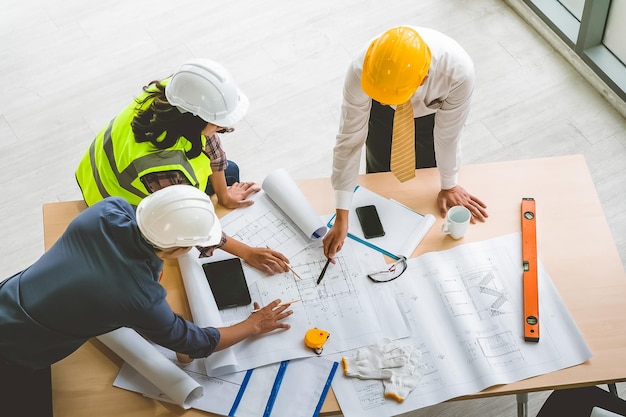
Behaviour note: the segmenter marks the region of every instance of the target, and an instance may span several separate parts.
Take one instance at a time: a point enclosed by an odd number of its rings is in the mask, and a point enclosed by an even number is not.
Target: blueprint
[[[309,245],[313,241],[301,231],[290,219],[285,216],[265,192],[262,190],[249,198],[256,203],[248,207],[235,210],[220,219],[223,231],[231,237],[253,247],[268,247],[282,253],[289,258]]]
[[[304,249],[313,241],[320,239],[326,233],[327,228],[312,207],[297,185],[284,169],[277,169],[267,176],[263,183],[260,191],[248,198],[255,203],[250,206],[234,210],[220,219],[223,231],[233,238],[253,247],[267,247],[280,252],[289,258]]]
[[[329,331],[330,337],[324,348],[323,355],[340,352],[374,343],[384,336],[396,338],[408,336],[409,330],[395,294],[378,294],[377,286],[366,278],[367,273],[381,269],[385,265],[383,255],[375,250],[354,241],[346,241],[343,249],[328,268],[325,277],[318,286],[316,282],[326,261],[320,241],[315,241],[290,258],[290,265],[302,279],[298,279],[292,272],[260,277],[250,268],[244,268],[252,300],[263,306],[278,298],[283,301],[300,300],[290,306],[294,313],[284,321],[292,326],[289,330],[277,331],[258,337],[248,339],[220,352],[216,352],[205,359],[207,375],[218,376],[285,360],[315,356],[312,350],[304,346],[303,338],[306,331],[315,327]],[[218,310],[202,268],[202,263],[216,261],[211,258],[198,259],[197,254],[192,251],[178,259],[194,322],[201,326],[227,326],[242,321],[251,314],[252,305]]]
[[[392,293],[402,307],[403,313],[411,329],[412,337],[403,340],[421,348],[427,372],[417,387],[401,404],[384,399],[382,383],[376,380],[364,381],[339,375],[333,382],[333,388],[345,417],[391,416],[435,404],[459,396],[471,394],[493,385],[509,383],[582,363],[591,357],[591,353],[544,268],[539,266],[539,294],[541,318],[540,341],[534,344],[523,340],[522,305],[521,235],[516,233],[486,241],[466,244],[446,251],[428,253],[409,260],[408,269],[401,278],[385,285],[384,292]],[[334,360],[340,360],[341,355],[335,355]]]

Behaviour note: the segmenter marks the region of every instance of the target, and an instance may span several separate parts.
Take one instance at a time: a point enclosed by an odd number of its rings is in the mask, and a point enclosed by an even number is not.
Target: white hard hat
[[[213,204],[208,195],[193,186],[180,184],[169,186],[157,191],[143,199],[138,205],[136,214],[139,230],[148,241],[160,249],[168,249],[178,247],[205,246],[214,246],[221,241],[221,226],[214,209]]]
[[[165,94],[168,102],[184,112],[189,112],[201,118],[205,121],[221,127],[229,127],[244,117],[249,107],[249,102],[247,98],[238,88],[229,72],[219,63],[206,59],[193,59],[182,65],[173,75],[165,88]]]

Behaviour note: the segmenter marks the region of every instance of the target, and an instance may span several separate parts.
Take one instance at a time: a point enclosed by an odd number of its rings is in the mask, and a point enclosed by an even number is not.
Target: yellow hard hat
[[[424,80],[428,72],[431,61],[431,53],[429,47],[414,29],[404,26],[398,26],[386,31],[371,43],[364,58],[361,85],[366,94],[380,103],[397,105],[407,102]]]

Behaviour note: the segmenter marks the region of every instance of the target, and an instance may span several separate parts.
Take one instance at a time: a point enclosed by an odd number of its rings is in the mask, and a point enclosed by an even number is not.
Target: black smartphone
[[[380,237],[385,235],[385,233],[376,208],[374,205],[367,205],[356,208],[356,213],[363,231],[364,237],[369,239],[370,238]]]
[[[233,258],[225,260],[203,264],[203,269],[208,282],[219,310],[239,306],[247,305],[251,303],[251,298],[243,270],[240,258]]]

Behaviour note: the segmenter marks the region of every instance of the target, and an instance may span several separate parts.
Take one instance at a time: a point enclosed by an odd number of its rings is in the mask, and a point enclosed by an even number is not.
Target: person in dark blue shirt
[[[207,195],[194,187],[186,185],[175,185],[156,192],[142,200],[136,211],[122,198],[110,197],[88,208],[76,217],[56,243],[34,264],[0,283],[0,381],[3,388],[0,395],[0,407],[7,412],[7,401],[17,403],[16,410],[10,416],[29,415],[25,408],[33,400],[31,391],[35,373],[42,372],[49,381],[49,366],[68,356],[91,338],[122,327],[132,328],[151,341],[192,358],[206,357],[215,351],[229,347],[251,336],[289,327],[283,320],[293,312],[286,306],[277,307],[281,300],[275,300],[242,322],[226,328],[199,327],[174,313],[166,301],[166,292],[159,282],[163,259],[179,257],[195,246],[205,247],[217,244],[221,238],[221,228],[210,199]],[[22,378],[25,385],[19,386]]]

